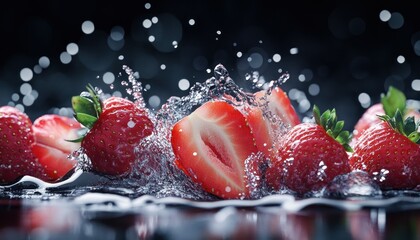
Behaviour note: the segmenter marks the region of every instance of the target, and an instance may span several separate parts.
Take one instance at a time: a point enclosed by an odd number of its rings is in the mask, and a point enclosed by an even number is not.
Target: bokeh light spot
[[[23,68],[22,70],[21,68],[20,74],[20,78],[24,81],[26,82],[31,80],[33,77],[33,73],[31,69],[29,68]]]
[[[397,12],[395,12],[391,14],[391,17],[389,21],[388,22],[389,27],[393,29],[398,29],[402,27],[404,23],[404,18],[401,13]]]
[[[190,19],[188,22],[190,26],[191,24],[191,26],[195,25],[195,20],[194,19]]]
[[[363,108],[368,108],[371,104],[371,100],[370,96],[366,93],[360,93],[358,97],[358,99],[360,103]]]
[[[78,53],[79,49],[78,45],[75,43],[69,43],[66,47],[67,54],[68,52],[71,55],[76,55]]]
[[[38,61],[38,62],[40,66],[41,67],[45,69],[45,68],[49,67],[50,63],[50,59],[48,57],[44,56],[42,56]]]
[[[153,108],[156,108],[160,106],[160,101],[161,103],[160,97],[156,95],[154,95],[150,97],[148,101],[149,105]]]
[[[414,79],[411,84],[412,89],[416,91],[420,91],[420,79]]]
[[[405,62],[405,57],[401,55],[397,57],[397,62],[401,64]]]
[[[280,62],[281,60],[281,55],[276,53],[276,54],[273,55],[273,61],[276,62]]]
[[[67,64],[71,62],[72,58],[72,56],[67,52],[62,52],[60,55],[60,60],[63,64]]]
[[[94,32],[95,28],[95,27],[92,21],[91,21],[88,20],[83,22],[81,27],[83,32],[83,33],[88,34],[90,34]]]
[[[111,72],[106,72],[105,74],[104,72],[103,78],[103,82],[106,84],[112,84],[115,80],[115,75]]]
[[[190,85],[190,84],[189,80],[185,79],[181,79],[178,83],[178,86],[180,90],[184,91],[188,89],[189,89]]]
[[[317,96],[320,92],[320,88],[318,84],[314,83],[310,85],[308,89],[309,94],[312,96]]]
[[[121,41],[124,37],[125,33],[124,29],[120,26],[116,26],[111,29],[110,38],[111,36],[112,40],[117,41]]]
[[[379,15],[380,20],[384,22],[385,22],[389,21],[391,17],[391,13],[387,10],[382,10]]]
[[[152,21],[150,19],[147,19],[143,20],[143,24],[142,22],[143,27],[147,29],[151,27],[152,25]]]
[[[293,55],[298,54],[298,48],[295,47],[290,49],[290,54]]]

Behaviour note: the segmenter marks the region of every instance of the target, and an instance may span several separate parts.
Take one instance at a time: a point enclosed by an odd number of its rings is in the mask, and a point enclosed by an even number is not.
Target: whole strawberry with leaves
[[[350,135],[348,131],[343,131],[344,121],[338,121],[335,109],[325,111],[321,116],[319,108],[315,105],[313,109],[313,115],[316,123],[301,123],[293,127],[281,140],[278,158],[272,162],[266,173],[266,178],[268,186],[275,190],[279,190],[282,185],[299,194],[303,194],[320,189],[325,186],[337,176],[343,174],[348,173],[350,170],[348,155],[347,151],[351,152],[352,150],[348,144],[350,139]]]
[[[391,117],[393,117],[397,109],[400,111],[404,119],[410,116],[414,116],[416,118],[420,118],[420,114],[417,110],[412,107],[407,105],[407,100],[405,94],[397,88],[390,86],[386,94],[382,93],[381,96],[380,103],[374,104],[367,109],[359,119],[354,127],[353,133],[353,137],[351,142],[351,146],[354,146],[358,140],[360,135],[367,129],[372,126],[383,121],[378,117],[385,114]]]
[[[89,129],[85,136],[80,139],[82,148],[85,150],[86,155],[90,158],[92,170],[98,173],[110,176],[123,176],[129,173],[136,158],[135,149],[143,138],[147,137],[152,133],[154,126],[150,119],[147,109],[137,105],[133,102],[127,99],[119,97],[112,97],[102,101],[94,88],[89,85],[88,92],[84,92],[79,96],[73,96],[72,101],[73,109],[75,113],[75,118],[83,125]]]
[[[386,115],[380,116],[381,122],[374,125],[363,132],[354,148],[354,152],[350,160],[351,168],[361,170],[368,172],[374,180],[376,180],[382,189],[409,189],[414,188],[420,184],[420,136],[419,127],[420,121],[411,116],[404,119],[402,114],[398,108],[393,117]]]

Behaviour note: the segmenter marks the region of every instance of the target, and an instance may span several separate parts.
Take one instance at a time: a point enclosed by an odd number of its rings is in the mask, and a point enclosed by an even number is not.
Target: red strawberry
[[[43,170],[33,153],[31,148],[34,142],[34,136],[31,128],[32,123],[26,114],[13,107],[7,106],[0,107],[0,137],[1,141],[0,148],[0,184],[10,183],[25,175],[29,175],[41,178],[45,177]]]
[[[263,112],[275,115],[286,127],[292,127],[300,123],[300,120],[294,108],[285,92],[280,87],[276,87],[269,94],[264,90],[255,93],[255,98],[259,107],[253,107],[247,112],[246,116],[255,138],[258,150],[263,152],[267,156],[271,156],[275,154],[273,143],[275,142],[273,138],[277,137],[274,131],[278,131],[278,127],[280,123],[271,121],[268,118]]]
[[[80,147],[80,143],[75,143],[66,140],[78,139],[78,132],[82,127],[76,120],[63,116],[52,114],[48,114],[40,117],[35,120],[32,127],[35,138],[35,143],[32,148],[39,161],[44,167],[47,174],[51,180],[56,180],[61,178],[73,168],[76,166],[77,162],[68,159],[68,155]]]
[[[379,116],[386,114],[392,118],[398,108],[403,114],[404,118],[411,116],[415,116],[416,118],[420,118],[420,114],[417,110],[406,107],[406,98],[403,92],[391,86],[390,86],[386,95],[381,93],[381,103],[377,103],[368,108],[363,114],[356,124],[354,128],[353,134],[353,138],[351,144],[353,146],[355,145],[360,136],[365,130],[374,125],[381,122]]]
[[[379,185],[383,189],[404,189],[415,188],[420,182],[420,148],[419,144],[420,134],[418,131],[419,127],[419,122],[415,123],[414,117],[409,117],[404,120],[398,109],[393,119],[386,115],[381,116],[382,122],[372,126],[362,133],[357,143],[354,148],[354,152],[350,160],[350,164],[352,168],[368,172]]]
[[[348,163],[348,155],[346,151],[352,151],[348,145],[349,135],[349,131],[342,131],[344,125],[344,121],[337,121],[335,110],[328,110],[321,115],[318,108],[314,105],[314,117],[317,123],[302,123],[295,126],[282,138],[280,145],[278,158],[272,162],[272,166],[268,168],[266,175],[268,185],[277,191],[283,185],[299,194],[303,194],[314,190],[318,190],[326,185],[339,175],[347,173],[351,170]]]
[[[186,175],[190,176],[192,180],[202,185],[203,189],[210,193],[225,199],[241,198],[248,197],[250,193],[246,183],[245,166],[245,160],[253,153],[257,152],[251,131],[243,114],[237,109],[226,102],[220,101],[210,101],[205,103],[189,115],[182,119],[173,126],[171,140],[172,146],[175,156],[175,163]]]
[[[129,100],[119,97],[112,97],[106,100],[102,103],[96,93],[92,88],[88,88],[91,96],[83,95],[73,97],[72,101],[76,119],[81,123],[90,129],[86,135],[82,140],[81,144],[91,161],[93,171],[112,176],[120,176],[128,174],[132,170],[132,165],[136,159],[135,149],[142,139],[150,135],[153,130],[153,124],[148,115],[147,109],[142,109]]]

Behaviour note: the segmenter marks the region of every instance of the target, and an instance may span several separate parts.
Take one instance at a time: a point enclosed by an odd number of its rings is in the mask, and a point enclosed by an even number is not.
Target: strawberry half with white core
[[[414,188],[420,184],[420,136],[419,127],[420,121],[415,122],[414,116],[409,117],[404,120],[400,111],[398,109],[392,118],[387,115],[380,116],[381,122],[370,127],[361,134],[357,143],[354,148],[354,152],[350,160],[350,164],[353,169],[365,171],[369,173],[372,178],[378,182],[379,186],[383,189],[407,189]]]
[[[44,168],[46,173],[51,180],[56,180],[62,177],[77,165],[77,160],[70,160],[68,157],[71,153],[80,147],[80,143],[76,143],[68,141],[79,138],[78,132],[82,129],[81,124],[74,119],[64,116],[52,114],[45,114],[35,120],[32,127],[35,139],[35,143],[32,148],[39,161]]]
[[[266,175],[268,186],[277,192],[281,186],[285,186],[291,190],[299,194],[304,194],[308,192],[318,190],[330,183],[336,176],[350,172],[347,151],[352,151],[348,144],[350,137],[348,131],[342,131],[344,125],[344,121],[337,121],[337,117],[334,109],[326,111],[321,115],[317,106],[314,106],[313,112],[316,123],[302,123],[295,126],[281,139],[278,158],[273,161],[267,170]]]
[[[418,120],[420,117],[420,113],[416,110],[407,106],[407,102],[406,97],[403,92],[392,86],[390,86],[386,94],[381,94],[381,102],[373,105],[366,110],[356,124],[353,131],[353,138],[351,144],[354,146],[362,133],[367,129],[372,126],[383,121],[378,117],[385,114],[392,118],[396,112],[397,108],[401,112],[404,119],[410,116],[415,116]]]
[[[147,109],[141,108],[131,101],[127,99],[119,97],[112,97],[104,100],[103,103],[95,91],[92,87],[88,87],[89,94],[83,93],[72,98],[72,103],[75,114],[75,118],[83,125],[89,129],[86,135],[81,139],[81,145],[85,152],[91,161],[92,171],[110,176],[120,177],[131,172],[133,163],[136,161],[135,149],[139,144],[142,139],[152,134],[154,126],[150,119]]]
[[[199,183],[208,192],[224,199],[232,199],[245,198],[249,197],[249,189],[247,185],[245,173],[245,161],[252,153],[256,153],[257,149],[251,131],[243,114],[236,108],[224,101],[210,101],[205,103],[189,115],[182,119],[173,126],[171,140],[172,146],[175,156],[175,164],[188,176],[195,182]]]
[[[246,116],[255,138],[258,150],[264,153],[267,157],[275,155],[277,149],[274,145],[275,140],[280,136],[280,126],[284,126],[286,128],[290,128],[300,123],[300,119],[296,112],[287,95],[280,87],[275,87],[272,91],[268,93],[267,90],[263,90],[259,91],[254,94],[258,107],[252,107],[247,111]]]
[[[0,184],[6,184],[11,183],[16,180],[25,175],[29,175],[45,179],[45,174],[41,166],[33,153],[31,148],[34,143],[34,138],[32,130],[32,122],[26,114],[11,106],[0,107],[0,138],[1,142],[0,147]]]

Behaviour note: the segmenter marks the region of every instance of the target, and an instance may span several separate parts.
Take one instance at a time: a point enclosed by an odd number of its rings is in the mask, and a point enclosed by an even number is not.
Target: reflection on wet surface
[[[418,239],[420,235],[420,209],[394,210],[390,208],[362,208],[358,210],[348,211],[325,205],[310,205],[296,212],[289,211],[278,205],[268,205],[251,207],[229,206],[223,206],[206,209],[183,205],[175,206],[145,202],[141,205],[124,208],[122,202],[108,201],[80,204],[76,201],[60,200],[43,201],[34,199],[30,200],[26,199],[15,200],[2,199],[0,203],[0,239],[177,239],[330,239]]]

